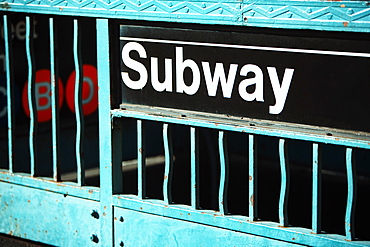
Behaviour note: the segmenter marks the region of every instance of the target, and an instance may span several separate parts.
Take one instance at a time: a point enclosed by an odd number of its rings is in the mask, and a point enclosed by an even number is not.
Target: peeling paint
[[[250,202],[253,207],[254,205],[254,195],[253,193],[250,197]]]

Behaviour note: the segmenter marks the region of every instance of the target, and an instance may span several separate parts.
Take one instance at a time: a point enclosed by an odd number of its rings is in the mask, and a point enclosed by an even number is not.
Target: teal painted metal
[[[190,130],[191,149],[190,153],[191,159],[191,203],[193,209],[198,209],[199,207],[199,131],[197,128],[191,127]]]
[[[159,121],[167,123],[180,124],[190,126],[199,127],[252,134],[285,138],[297,140],[307,141],[352,147],[367,149],[370,149],[370,141],[367,135],[362,135],[352,134],[337,132],[331,128],[330,130],[323,128],[310,128],[304,125],[292,125],[286,126],[267,121],[258,121],[254,119],[226,117],[224,116],[214,116],[208,113],[206,119],[204,115],[192,112],[186,112],[187,118],[181,118],[180,116],[184,114],[184,112],[173,110],[156,109],[155,107],[142,107],[142,111],[137,110],[137,106],[127,105],[123,105],[126,109],[124,110],[117,109],[111,110],[112,117],[127,117],[155,121]],[[155,111],[160,111],[163,115],[159,116]]]
[[[40,177],[36,178],[29,175],[31,174],[19,173],[12,173],[7,170],[0,169],[0,181],[5,181],[3,182],[25,186],[39,190],[44,190],[61,194],[66,195],[71,195],[76,197],[83,198],[96,201],[99,201],[100,197],[100,189],[96,187],[88,186],[79,187],[76,183],[70,182],[63,182],[55,183],[54,179],[44,177]]]
[[[353,163],[353,149],[351,148],[347,148],[346,151],[346,158],[347,180],[347,186],[348,190],[347,195],[347,203],[345,219],[345,226],[346,238],[349,240],[353,240],[355,239],[354,222],[354,218],[356,199],[356,171],[355,166]]]
[[[29,141],[30,161],[31,176],[36,176],[37,164],[36,150],[37,142],[36,138],[37,126],[36,124],[37,120],[37,112],[35,98],[35,79],[34,68],[33,45],[33,31],[32,26],[33,20],[30,16],[26,16],[26,51],[28,66],[28,105],[30,113]]]
[[[98,72],[99,100],[99,134],[100,156],[100,161],[99,165],[100,171],[100,185],[101,189],[100,196],[100,216],[100,234],[98,237],[101,243],[104,243],[109,246],[113,246],[113,222],[112,224],[113,215],[112,196],[114,191],[113,180],[113,173],[115,165],[112,161],[112,155],[114,148],[112,144],[116,135],[110,133],[112,127],[111,118],[109,112],[111,108],[110,93],[110,80],[110,62],[109,55],[110,51],[109,46],[109,24],[107,19],[96,19],[97,33],[97,66],[99,73]],[[108,129],[108,134],[106,134]]]
[[[82,146],[83,138],[83,126],[84,126],[83,122],[82,101],[82,89],[83,79],[81,59],[81,49],[80,44],[81,44],[79,32],[80,32],[78,20],[74,19],[73,23],[74,27],[73,40],[73,50],[75,67],[76,75],[75,80],[74,95],[76,122],[77,127],[76,132],[76,142],[75,146],[76,150],[77,174],[77,179],[79,186],[84,185],[85,182],[84,165],[83,157],[81,155],[83,152]]]
[[[173,166],[173,148],[172,143],[171,126],[167,123],[163,124],[163,140],[164,144],[165,162],[164,180],[163,185],[163,195],[165,203],[168,204],[172,203],[172,188]]]
[[[219,187],[218,204],[221,215],[225,215],[228,214],[228,202],[227,198],[228,190],[229,170],[227,146],[226,133],[223,131],[219,131],[218,140],[219,151],[220,165],[220,180]]]
[[[115,207],[114,214],[117,216],[114,222],[115,234],[115,246],[221,246],[280,246],[299,246],[295,244],[261,237],[250,234],[245,234],[215,227],[211,227],[200,224],[148,214],[131,210],[123,209]]]
[[[322,1],[314,0],[310,1],[284,0],[275,1],[271,0],[257,1],[250,0],[238,1],[214,1],[210,0],[202,1],[167,1],[151,0],[129,1],[93,1],[89,0],[77,2],[73,1],[32,0],[28,1],[16,0],[1,0],[1,7],[5,11],[32,13],[64,15],[82,16],[104,18],[111,18],[152,21],[161,21],[185,23],[214,24],[259,27],[339,31],[370,33],[370,9],[367,1]]]
[[[11,53],[12,51],[11,46],[11,42],[8,41],[11,40],[10,35],[9,29],[8,16],[4,15],[3,17],[4,25],[3,24],[4,30],[4,34],[5,56],[6,77],[7,83],[7,95],[9,95],[12,97],[7,97],[7,109],[9,109],[7,115],[8,138],[8,165],[10,173],[14,172],[13,171],[13,167],[14,163],[13,158],[13,141],[14,137],[13,132],[14,121],[13,123],[14,115],[13,106],[12,102],[13,96],[12,76],[11,61]]]
[[[10,235],[40,242],[49,243],[58,246],[97,246],[90,238],[94,234],[99,230],[99,221],[91,215],[93,211],[98,209],[99,203],[95,201],[83,199],[71,196],[64,196],[63,194],[50,192],[4,182],[0,182],[0,210],[1,214],[0,231]]]
[[[279,200],[279,220],[280,226],[286,227],[289,225],[288,222],[288,200],[290,179],[289,168],[289,163],[287,155],[286,147],[286,143],[285,139],[280,139],[279,142],[279,155],[280,159],[281,177],[280,197]]]
[[[313,154],[313,160],[312,177],[313,175],[312,182],[313,180],[312,187],[312,228],[313,232],[317,234],[321,232],[321,205],[322,175],[322,166],[320,158],[321,154],[319,153],[321,152],[319,144],[315,143],[312,144]]]
[[[149,199],[145,200],[141,200],[137,196],[127,195],[115,195],[113,198],[113,205],[117,207],[160,216],[198,223],[255,235],[284,241],[299,244],[311,246],[333,247],[342,246],[368,246],[370,245],[369,241],[347,241],[344,236],[332,234],[313,234],[311,229],[296,227],[290,227],[282,228],[279,223],[264,221],[250,222],[249,217],[232,215],[224,216],[219,212],[211,210],[193,210],[191,206],[181,205],[175,205],[168,206],[163,200],[153,200]]]
[[[257,172],[256,151],[256,144],[255,140],[254,135],[249,135],[248,151],[249,151],[248,157],[249,157],[248,161],[249,167],[249,201],[249,220],[253,221],[257,220],[258,214],[257,205],[258,201],[257,194]]]
[[[50,95],[51,100],[52,128],[52,141],[53,171],[53,175],[54,181],[60,181],[60,168],[58,167],[59,155],[59,107],[58,109],[59,101],[59,83],[57,73],[57,60],[55,56],[57,52],[55,44],[54,22],[54,18],[49,18],[49,27],[50,49],[50,68],[51,76],[50,80],[51,84],[51,97]]]
[[[0,201],[8,221],[0,222],[0,231],[4,233],[9,229],[17,236],[59,245],[108,246],[131,244],[136,245],[144,238],[143,245],[162,246],[164,241],[169,244],[223,246],[226,242],[244,246],[248,244],[261,245],[366,246],[370,246],[369,241],[355,241],[353,227],[356,192],[356,174],[353,162],[352,148],[370,149],[369,136],[359,136],[353,133],[331,132],[328,136],[328,130],[296,125],[286,126],[263,121],[216,116],[208,116],[191,113],[183,117],[180,112],[150,111],[144,107],[124,110],[111,105],[111,77],[110,36],[112,32],[108,18],[206,24],[214,24],[259,27],[307,29],[334,31],[370,32],[370,9],[365,2],[345,1],[339,2],[307,1],[246,1],[242,2],[228,1],[221,2],[209,1],[138,1],[134,3],[129,1],[56,1],[40,0],[30,1],[13,0],[0,2],[3,11],[96,17],[99,94],[100,188],[84,187],[84,167],[80,156],[81,151],[83,121],[81,103],[82,74],[80,61],[81,57],[79,48],[78,19],[74,20],[74,58],[76,66],[76,87],[75,94],[77,125],[76,156],[78,167],[77,183],[59,183],[58,160],[57,72],[55,68],[53,19],[50,17],[50,59],[52,80],[53,117],[53,178],[37,178],[37,161],[34,155],[35,145],[36,118],[34,92],[31,17],[27,17],[27,55],[29,66],[29,84],[28,95],[31,114],[30,142],[31,160],[31,174],[13,173],[12,154],[13,117],[8,113],[9,157],[9,169],[0,171]],[[319,147],[320,143],[326,143],[345,146],[348,184],[348,195],[345,222],[346,236],[322,234],[320,214],[321,206],[321,168]],[[289,226],[287,218],[289,175],[285,138],[313,142],[313,170],[312,229],[300,228]],[[279,206],[279,223],[257,221],[257,206],[258,200],[257,188],[256,135],[264,135],[280,138],[279,151],[281,170],[281,192]],[[249,138],[248,154],[249,176],[249,216],[228,215],[227,200],[228,172],[229,168],[226,131],[247,133]],[[199,209],[199,127],[217,130],[221,174],[219,184],[219,211]],[[163,200],[146,200],[145,151],[145,141],[143,120],[159,121],[163,126],[163,138],[165,154],[165,167],[163,189]],[[186,125],[190,127],[191,202],[189,206],[172,204],[172,177],[173,164],[172,137],[170,129],[172,124]],[[122,135],[122,121],[125,117],[137,119],[138,196],[122,195],[122,143],[127,140]],[[7,15],[4,15],[4,33],[5,37],[8,95],[12,95],[11,82],[10,47]],[[27,221],[29,215],[19,210],[28,198],[38,201],[30,206],[33,222]],[[66,236],[76,229],[82,233],[66,240],[58,240],[61,228]],[[48,212],[39,223],[40,233],[31,232],[32,225],[44,212]],[[16,214],[21,220],[20,226],[8,218]],[[62,219],[54,215],[69,210]],[[73,227],[64,228],[69,220],[73,220]],[[164,231],[174,234],[174,238],[167,238]],[[12,98],[8,96],[8,108],[12,108]],[[42,207],[37,203],[43,198]],[[12,199],[10,190],[17,199]]]
[[[145,129],[145,125],[143,121],[141,120],[137,120],[137,137],[138,143],[137,147],[138,151],[137,153],[138,157],[138,196],[143,199],[146,197],[146,172],[145,151]]]

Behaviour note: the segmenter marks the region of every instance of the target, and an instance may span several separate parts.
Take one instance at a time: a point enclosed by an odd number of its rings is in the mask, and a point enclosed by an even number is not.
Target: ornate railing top
[[[51,14],[125,19],[136,20],[163,21],[185,23],[214,24],[242,26],[321,30],[334,31],[370,32],[370,1],[344,1],[336,0],[326,1],[322,0],[300,1],[258,0],[233,1],[225,0],[192,0],[188,1],[180,0],[77,0],[0,0],[0,7],[5,11]]]

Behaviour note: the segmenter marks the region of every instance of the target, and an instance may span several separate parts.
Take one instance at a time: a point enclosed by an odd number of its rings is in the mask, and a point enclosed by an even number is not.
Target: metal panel
[[[114,210],[115,246],[299,246],[299,245],[271,239],[261,237],[249,234],[245,234],[228,230],[188,222],[139,212],[115,207]]]
[[[3,182],[0,182],[0,209],[1,215],[0,228],[0,232],[15,236],[58,246],[97,246],[92,240],[92,236],[99,232],[99,220],[92,216],[93,211],[98,211],[100,203],[89,200],[82,199],[57,193],[49,192]]]
[[[370,245],[369,241],[346,241],[344,236],[332,234],[314,234],[311,229],[308,229],[296,227],[281,227],[279,223],[264,221],[250,222],[249,217],[228,215],[227,217],[218,212],[210,210],[194,210],[191,206],[181,205],[174,205],[168,206],[163,200],[140,200],[137,196],[123,195],[118,195],[113,197],[113,205],[124,208],[155,215],[188,221],[195,223],[200,223],[221,228],[232,230],[265,237],[267,238],[280,240],[288,242],[312,246],[334,247],[345,246],[368,246]]]

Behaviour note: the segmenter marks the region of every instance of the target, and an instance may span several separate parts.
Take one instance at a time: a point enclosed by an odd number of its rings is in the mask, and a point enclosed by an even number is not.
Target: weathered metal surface
[[[83,16],[106,18],[118,18],[135,20],[164,21],[186,23],[215,24],[262,27],[340,31],[359,32],[370,32],[370,9],[367,1],[289,1],[283,0],[275,1],[271,0],[261,1],[246,0],[242,1],[178,1],[141,0],[137,1],[93,1],[89,0],[77,1],[70,0],[66,1],[36,0],[25,1],[21,0],[1,0],[1,6],[4,11],[25,12],[48,14]]]
[[[53,159],[53,177],[54,181],[60,181],[60,167],[58,167],[59,159],[59,142],[60,144],[59,137],[59,104],[58,106],[59,98],[59,89],[58,70],[58,64],[57,59],[58,57],[57,46],[55,43],[56,35],[54,31],[55,27],[54,26],[54,18],[50,17],[49,20],[49,26],[50,48],[50,68],[51,76],[50,80],[51,84],[51,103],[52,107],[51,111],[52,117],[52,143],[53,149],[52,147]]]
[[[278,124],[273,122],[250,119],[156,108],[123,105],[121,109],[112,109],[111,83],[116,83],[112,77],[111,62],[110,37],[118,31],[109,29],[109,20],[98,17],[138,20],[262,27],[326,30],[331,31],[370,32],[370,9],[366,2],[348,1],[246,1],[242,2],[228,1],[223,2],[207,1],[202,2],[164,1],[82,1],[16,0],[6,1],[0,0],[0,6],[6,11],[96,17],[99,94],[100,188],[84,187],[83,164],[78,165],[78,183],[58,183],[58,161],[54,160],[54,178],[35,178],[37,162],[31,154],[31,174],[13,174],[12,168],[0,171],[0,207],[1,213],[0,232],[60,246],[120,246],[134,245],[223,246],[227,245],[246,246],[286,245],[343,246],[370,246],[370,242],[351,241],[354,237],[352,225],[355,199],[355,172],[352,160],[352,147],[370,148],[370,136],[366,133],[346,131],[295,124]],[[286,219],[287,197],[289,177],[283,138],[280,143],[280,154],[282,171],[280,213],[280,223],[257,221],[257,181],[254,134],[347,146],[348,195],[346,217],[346,236],[320,234],[320,165],[318,157],[318,146],[314,143],[314,184],[312,229],[290,227]],[[226,142],[224,138],[224,131],[244,132],[249,134],[249,216],[227,215],[227,199],[226,195],[228,171]],[[215,129],[219,130],[219,145],[221,168],[219,195],[219,212],[199,209],[198,191],[198,127]],[[191,126],[191,206],[171,204],[172,156],[172,145],[169,127],[172,123]],[[165,153],[165,181],[163,187],[164,200],[145,200],[145,158],[142,119],[162,122],[164,127],[163,133]],[[122,138],[121,120],[125,117],[138,119],[138,157],[139,163],[138,196],[113,195],[122,193]],[[30,21],[27,17],[27,51],[29,63],[29,81],[33,81]],[[75,20],[74,50],[78,83],[81,56],[78,49],[77,20]],[[35,147],[33,136],[35,130],[32,125],[36,114],[31,114],[30,145],[31,153]],[[78,161],[81,157],[80,140],[77,132],[76,151]],[[82,101],[76,89],[76,101]],[[56,120],[52,132],[57,135]],[[10,65],[8,56],[6,65],[9,71]],[[30,87],[29,100],[34,95]],[[55,59],[50,55],[51,67]],[[9,117],[10,135],[12,118]],[[51,27],[50,36],[52,41],[53,31]],[[77,125],[81,127],[82,122],[77,120]],[[55,50],[51,42],[50,50]],[[9,145],[10,151],[12,143],[10,139]],[[12,154],[9,150],[10,161]]]
[[[370,241],[346,241],[344,236],[332,234],[314,234],[311,229],[308,229],[296,227],[283,227],[279,226],[279,223],[264,221],[252,222],[249,221],[249,217],[239,216],[225,216],[216,211],[208,210],[194,210],[191,206],[179,205],[167,205],[161,200],[141,200],[136,196],[122,195],[114,196],[113,204],[118,207],[155,215],[188,221],[195,223],[199,223],[222,228],[246,233],[289,242],[311,246],[321,246],[326,247],[330,246],[334,247],[341,246],[370,246]]]
[[[313,149],[312,156],[312,229],[314,233],[320,233],[321,231],[321,204],[322,198],[321,194],[322,188],[322,170],[321,153],[321,149],[319,145],[320,144],[314,143],[312,145],[312,151]]]
[[[349,133],[334,129],[312,127],[305,125],[283,124],[277,124],[272,122],[246,118],[236,118],[228,116],[218,116],[210,114],[201,114],[197,112],[187,111],[183,111],[153,107],[146,107],[126,104],[121,106],[124,109],[115,109],[111,111],[113,117],[131,117],[141,119],[186,125],[197,127],[202,127],[223,130],[278,137],[308,141],[353,147],[357,147],[366,149],[370,149],[370,143],[369,136],[365,133],[353,132]]]
[[[299,246],[295,244],[261,237],[249,234],[242,233],[199,224],[173,219],[115,207],[114,212],[115,246]]]
[[[70,182],[62,182],[56,183],[53,179],[49,178],[34,178],[29,175],[31,174],[17,173],[10,173],[6,170],[0,169],[0,181],[1,181],[13,184],[22,185],[32,188],[37,189],[53,192],[68,196],[69,195],[77,197],[91,200],[98,201],[100,197],[100,192],[99,188],[86,186],[82,187],[78,186],[76,183]]]
[[[229,167],[227,143],[226,139],[227,137],[226,133],[223,131],[219,131],[218,136],[219,157],[220,161],[220,178],[219,187],[218,204],[221,215],[227,215],[228,213],[228,202],[227,197],[228,193],[229,175]]]
[[[97,33],[97,59],[98,79],[99,115],[99,138],[100,158],[99,162],[100,176],[100,185],[101,189],[100,200],[101,201],[100,206],[101,215],[100,222],[100,229],[101,241],[108,246],[113,246],[113,226],[112,221],[113,217],[112,196],[115,188],[114,183],[118,183],[123,182],[116,179],[113,182],[113,171],[117,171],[115,162],[118,157],[122,162],[121,147],[118,145],[112,146],[112,143],[115,143],[115,138],[117,138],[117,134],[120,134],[118,139],[121,140],[122,136],[121,132],[116,130],[111,129],[115,127],[109,113],[111,108],[110,71],[110,59],[109,55],[110,51],[109,44],[109,24],[107,19],[97,19],[96,23]]]
[[[355,208],[357,196],[356,186],[357,188],[356,179],[357,175],[356,174],[356,165],[354,164],[353,153],[353,149],[351,148],[347,148],[346,151],[346,159],[347,181],[347,203],[345,219],[345,225],[346,239],[351,240],[355,240],[355,223],[354,219],[355,213]]]
[[[92,242],[91,237],[95,234],[99,239],[99,220],[92,216],[92,212],[99,209],[99,203],[94,201],[74,197],[65,195],[8,183],[0,182],[0,212],[1,216],[0,227],[0,232],[19,237],[50,244],[57,246],[97,246],[97,243]]]
[[[280,160],[281,178],[280,194],[279,203],[279,220],[280,226],[285,227],[289,225],[288,216],[288,205],[290,177],[290,172],[289,163],[287,155],[287,147],[286,140],[284,139],[280,139],[279,142],[279,156]]]

